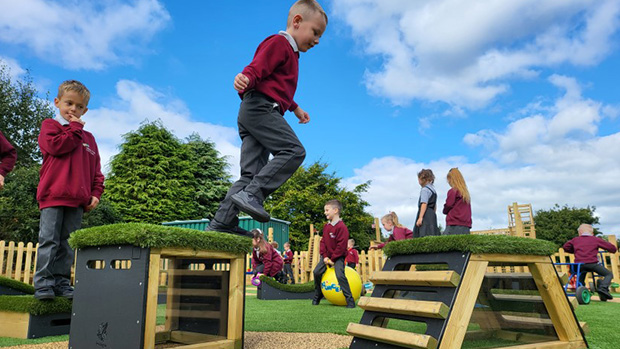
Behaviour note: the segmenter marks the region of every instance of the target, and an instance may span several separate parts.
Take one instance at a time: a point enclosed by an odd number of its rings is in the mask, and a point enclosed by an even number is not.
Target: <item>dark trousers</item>
[[[232,203],[231,196],[243,190],[254,195],[262,201],[289,179],[302,163],[306,154],[305,149],[291,127],[280,113],[278,105],[266,96],[258,92],[250,91],[245,94],[239,110],[238,119],[239,134],[242,141],[240,157],[241,177],[231,186],[214,217],[217,222],[237,226],[239,209]],[[269,154],[273,154],[273,158],[269,161]]]
[[[283,268],[285,275],[291,279],[292,280],[292,284],[295,284],[295,279],[293,271],[291,264],[289,264],[285,263]]]
[[[597,288],[600,288],[606,291],[608,291],[614,274],[603,266],[603,265],[596,263],[590,263],[581,265],[579,280],[581,284],[584,284],[587,272],[594,272],[604,277],[603,280],[598,283]]]
[[[356,265],[356,263],[350,262],[345,265],[351,268],[354,269],[355,269]]]
[[[334,266],[335,272],[339,285],[346,300],[347,304],[355,304],[355,301],[352,295],[348,281],[345,276],[344,266],[345,267],[344,257],[340,257],[334,261]],[[314,276],[315,290],[315,298],[318,299],[324,298],[321,291],[321,279],[327,268],[325,264],[321,258],[318,263],[313,272]]]
[[[37,262],[36,271],[34,275],[34,286],[36,290],[48,288],[61,288],[70,286],[71,268],[74,261],[74,251],[69,245],[67,240],[72,232],[80,228],[83,214],[83,207],[76,208],[60,206],[41,209],[40,221],[39,244],[37,255]]]

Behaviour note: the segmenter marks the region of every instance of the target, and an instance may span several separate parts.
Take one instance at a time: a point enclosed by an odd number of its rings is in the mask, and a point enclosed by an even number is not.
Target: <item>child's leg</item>
[[[41,210],[40,222],[39,243],[37,254],[37,261],[36,270],[33,278],[35,291],[47,293],[52,292],[55,285],[55,280],[53,272],[53,264],[56,259],[60,243],[60,238],[63,221],[63,207],[49,207]]]
[[[352,295],[348,281],[346,278],[345,273],[344,256],[334,261],[334,266],[337,279],[340,287],[347,302],[347,305],[355,305],[354,299]]]
[[[322,277],[326,270],[326,266],[321,258],[317,264],[317,265],[313,271],[314,277],[315,289],[315,293],[314,300],[317,302],[324,297],[323,296],[321,289],[321,281]]]
[[[74,261],[74,251],[69,245],[68,241],[70,234],[81,227],[83,212],[83,208],[63,207],[64,210],[63,221],[60,233],[60,244],[56,254],[56,257],[50,267],[55,280],[55,288],[58,296],[62,291],[70,288],[71,268]]]

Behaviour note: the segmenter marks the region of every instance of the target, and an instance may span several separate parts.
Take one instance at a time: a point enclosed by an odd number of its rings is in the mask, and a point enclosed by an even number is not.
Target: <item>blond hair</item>
[[[250,232],[252,233],[252,238],[258,240],[258,247],[261,254],[266,254],[268,251],[267,243],[264,238],[264,236],[261,230],[259,229],[254,229]]]
[[[291,27],[293,19],[295,15],[300,14],[305,20],[309,19],[313,15],[317,13],[317,12],[321,14],[325,20],[325,23],[327,26],[328,20],[326,13],[321,6],[316,0],[298,0],[290,8],[287,20],[287,27]]]
[[[581,224],[578,228],[578,233],[580,236],[585,234],[586,235],[594,235],[594,230],[592,225],[588,224]]]
[[[399,223],[398,217],[395,212],[390,212],[382,217],[381,220],[383,222],[388,222],[395,226],[396,227],[403,227],[403,225]]]
[[[338,214],[341,215],[342,215],[342,205],[340,201],[336,199],[333,199],[326,202],[325,206],[330,206],[334,208],[338,209]]]
[[[84,98],[84,102],[87,106],[90,98],[90,91],[86,88],[84,84],[76,80],[67,80],[60,84],[58,91],[57,99],[61,99],[65,92],[70,91],[74,91],[80,95]]]
[[[447,175],[447,180],[449,185],[460,193],[463,198],[464,202],[470,203],[471,199],[465,180],[458,168],[454,168],[450,169]]]
[[[435,177],[431,169],[423,169],[419,172],[418,173],[418,178],[422,180],[424,184],[425,185],[430,183],[434,183]]]

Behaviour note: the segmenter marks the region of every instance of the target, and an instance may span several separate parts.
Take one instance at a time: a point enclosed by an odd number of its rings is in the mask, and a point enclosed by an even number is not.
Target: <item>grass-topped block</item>
[[[261,283],[257,290],[257,298],[264,300],[281,300],[304,299],[311,299],[314,295],[314,282],[309,282],[301,284],[283,284],[275,280],[274,278],[263,275],[260,277]]]
[[[0,276],[0,295],[30,295],[34,294],[34,287],[20,281],[5,277]]]

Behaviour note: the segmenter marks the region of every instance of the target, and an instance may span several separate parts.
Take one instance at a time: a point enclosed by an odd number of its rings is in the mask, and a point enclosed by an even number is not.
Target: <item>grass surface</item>
[[[392,241],[383,248],[384,253],[389,257],[399,255],[405,255],[421,253],[431,253],[457,251],[461,252],[482,253],[515,254],[524,254],[549,256],[557,253],[558,247],[554,243],[544,240],[498,235],[450,235],[446,236],[430,236],[421,238]]]
[[[140,223],[123,223],[94,227],[78,230],[71,235],[69,242],[74,249],[95,246],[124,245],[132,245],[151,248],[166,248],[174,247],[237,253],[249,253],[251,249],[251,239],[244,237],[224,233],[199,231],[192,229]]]
[[[9,288],[26,293],[27,294],[34,294],[35,291],[33,286],[13,279],[1,276],[0,277],[0,285]]]
[[[18,296],[0,295],[0,310],[10,312],[29,313],[33,315],[43,315],[61,313],[70,313],[72,308],[72,303],[65,298],[57,297],[53,300],[47,301],[40,301],[29,295],[23,296]]]

